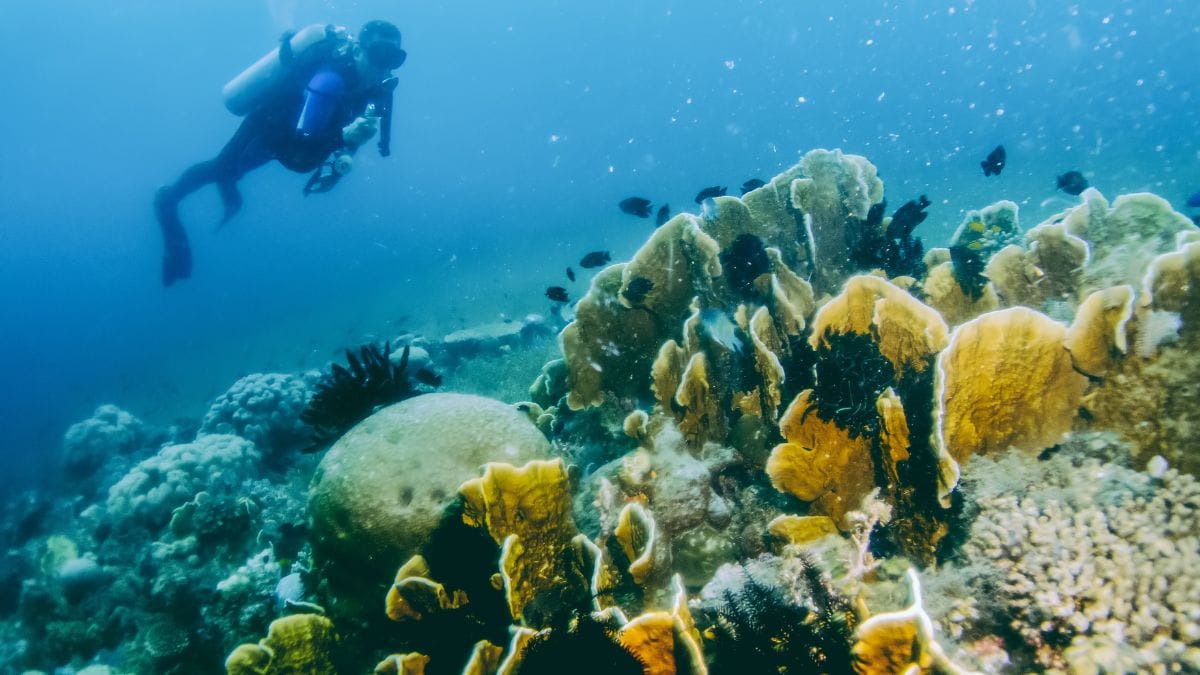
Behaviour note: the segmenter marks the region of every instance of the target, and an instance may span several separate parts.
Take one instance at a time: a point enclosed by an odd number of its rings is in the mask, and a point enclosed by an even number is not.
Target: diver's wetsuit
[[[243,202],[236,183],[247,173],[273,160],[295,172],[310,172],[318,169],[331,154],[343,147],[342,128],[360,116],[372,102],[384,117],[379,148],[382,155],[388,155],[386,128],[390,120],[392,88],[383,83],[364,85],[352,57],[343,50],[345,42],[331,34],[326,40],[293,57],[289,47],[291,35],[285,35],[281,43],[281,57],[288,71],[274,89],[262,97],[262,102],[248,114],[233,136],[215,158],[192,165],[173,183],[158,189],[154,199],[155,214],[163,233],[165,246],[162,275],[163,284],[169,286],[176,280],[189,278],[191,270],[191,255],[186,233],[178,214],[180,200],[209,184],[217,185],[224,207],[223,225],[237,213]],[[316,134],[302,135],[296,131],[297,121],[305,101],[305,88],[314,75],[320,70],[334,70],[346,84],[346,92],[324,130]]]

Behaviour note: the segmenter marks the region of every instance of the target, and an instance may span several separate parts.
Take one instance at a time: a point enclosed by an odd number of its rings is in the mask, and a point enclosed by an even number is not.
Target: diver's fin
[[[164,287],[169,287],[176,281],[190,278],[192,263],[190,248],[185,238],[180,245],[167,244],[164,250],[162,269],[162,282]]]
[[[186,233],[178,216],[178,200],[170,187],[162,187],[156,193],[154,201],[155,214],[164,238],[164,253],[162,267],[162,282],[164,286],[171,286],[175,281],[190,278],[192,260]]]
[[[224,208],[224,215],[217,228],[218,230],[231,220],[240,210],[243,204],[243,199],[234,181],[218,181],[217,186]]]

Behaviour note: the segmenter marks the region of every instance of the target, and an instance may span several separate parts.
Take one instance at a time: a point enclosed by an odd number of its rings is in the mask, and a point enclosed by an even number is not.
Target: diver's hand
[[[374,117],[359,117],[342,129],[342,133],[343,141],[348,148],[355,150],[374,137],[378,130],[378,118]]]

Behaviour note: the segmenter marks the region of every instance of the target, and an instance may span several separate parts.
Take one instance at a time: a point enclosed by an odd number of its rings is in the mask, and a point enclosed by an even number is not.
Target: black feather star
[[[801,576],[806,598],[800,602],[793,601],[780,589],[766,584],[746,572],[744,584],[736,589],[725,589],[723,601],[711,630],[714,674],[733,673],[778,673],[783,674],[816,673],[851,673],[850,648],[851,627],[846,619],[852,614],[849,602],[830,587],[815,563],[803,559]]]
[[[329,372],[324,374],[306,408],[301,414],[301,420],[313,428],[312,445],[306,452],[314,452],[328,445],[379,408],[419,394],[407,374],[409,347],[404,348],[398,365],[390,361],[390,343],[386,342],[381,346],[374,343],[359,346],[357,356],[354,350],[346,349],[347,365],[333,364]]]

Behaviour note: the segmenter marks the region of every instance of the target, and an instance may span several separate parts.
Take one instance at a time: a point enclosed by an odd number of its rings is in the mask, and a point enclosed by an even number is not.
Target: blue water
[[[583,252],[603,247],[625,260],[647,236],[652,224],[620,214],[615,202],[634,193],[684,209],[700,187],[771,177],[814,147],[864,154],[879,167],[892,205],[927,193],[935,205],[918,235],[941,244],[966,211],[1005,197],[1020,203],[1025,227],[1071,203],[1055,189],[1055,175],[1076,168],[1108,195],[1150,189],[1182,206],[1199,187],[1200,5],[1193,0],[946,2],[537,1],[520,3],[275,0],[13,0],[0,27],[0,60],[4,65],[0,166],[0,475],[8,484],[51,475],[62,432],[100,403],[113,402],[154,423],[203,414],[208,401],[244,373],[321,366],[339,346],[413,329],[436,335],[475,322],[547,309],[541,291]],[[378,16],[400,25],[410,57],[400,72],[392,158],[361,152],[356,171],[331,194],[301,197],[304,177],[272,165],[242,182],[247,206],[234,222],[214,233],[220,205],[211,188],[184,203],[195,259],[194,279],[166,290],[159,285],[161,240],[149,208],[152,192],[192,162],[213,156],[239,123],[220,104],[221,85],[272,47],[283,29],[320,21],[356,26]],[[1008,149],[1008,167],[1001,177],[984,179],[978,162],[1000,142]]]

